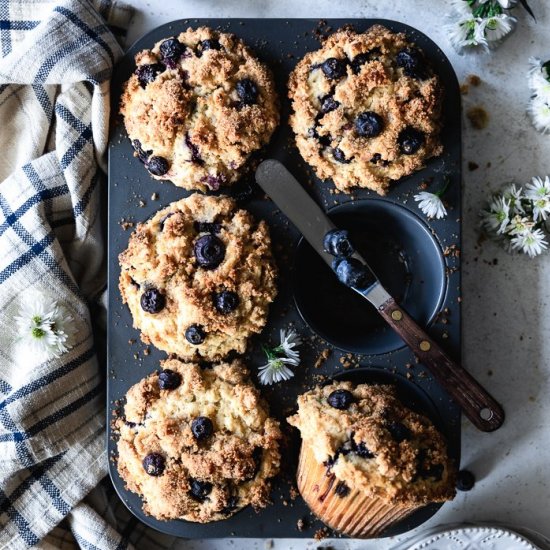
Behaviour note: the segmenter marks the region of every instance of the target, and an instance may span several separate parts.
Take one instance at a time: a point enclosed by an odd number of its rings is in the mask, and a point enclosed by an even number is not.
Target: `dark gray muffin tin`
[[[440,49],[427,36],[402,23],[376,19],[349,20],[267,19],[232,20],[220,19],[179,20],[159,27],[136,42],[116,67],[113,84],[113,128],[109,150],[108,276],[109,286],[108,362],[107,415],[110,474],[116,490],[127,506],[145,524],[163,532],[185,538],[263,537],[311,537],[324,525],[312,516],[304,502],[292,494],[300,442],[299,436],[283,419],[294,411],[297,395],[333,377],[352,379],[356,382],[394,382],[406,404],[429,414],[448,438],[450,455],[460,463],[460,411],[413,355],[365,304],[364,319],[347,323],[352,334],[335,333],[325,321],[332,313],[324,310],[326,280],[315,283],[316,270],[308,266],[315,260],[305,244],[298,246],[300,235],[271,202],[251,185],[252,193],[240,193],[241,204],[270,225],[279,272],[279,295],[272,306],[267,327],[251,344],[247,361],[255,383],[257,369],[264,361],[260,343],[277,343],[280,329],[293,325],[306,341],[301,348],[302,361],[291,380],[261,390],[287,436],[283,448],[282,472],[273,482],[273,504],[257,513],[248,507],[227,520],[206,524],[177,521],[158,521],[143,514],[140,497],[126,490],[116,470],[116,437],[110,425],[114,415],[120,412],[127,389],[156,369],[166,354],[141,343],[127,307],[123,305],[118,288],[118,254],[126,248],[131,229],[126,223],[143,221],[168,204],[190,194],[170,183],[154,181],[134,154],[121,122],[117,115],[121,86],[135,68],[133,57],[139,51],[191,27],[205,25],[240,36],[274,72],[282,105],[280,126],[262,157],[281,159],[318,202],[342,225],[350,224],[356,234],[369,236],[361,246],[377,245],[371,255],[382,280],[420,322],[428,324],[430,333],[456,360],[460,360],[461,328],[460,302],[461,186],[461,130],[459,85],[452,67]],[[306,52],[319,48],[319,36],[350,24],[360,32],[378,23],[405,34],[423,50],[445,86],[443,153],[423,170],[398,182],[383,199],[368,190],[355,191],[352,195],[334,194],[331,181],[320,182],[300,157],[287,122],[290,107],[285,93],[289,72]],[[439,189],[445,176],[452,181],[445,198],[449,213],[445,220],[427,221],[412,199],[421,182],[433,179],[430,191]],[[430,504],[384,533],[385,537],[412,529],[433,515],[440,506]],[[364,352],[352,354],[336,349],[314,333],[299,315],[297,305],[316,331],[348,350]],[[310,273],[319,301],[303,295]],[[314,367],[322,351],[331,348],[329,359]],[[239,191],[247,190],[254,174],[245,177]],[[339,313],[346,323],[345,307]],[[339,536],[328,529],[325,536]],[[298,530],[298,520],[303,520],[303,528]]]

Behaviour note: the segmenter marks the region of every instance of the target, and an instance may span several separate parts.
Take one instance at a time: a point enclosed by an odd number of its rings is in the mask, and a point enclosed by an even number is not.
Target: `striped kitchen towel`
[[[132,10],[105,0],[0,0],[0,453],[0,548],[18,548],[36,545],[61,522],[68,525],[80,547],[92,548],[126,547],[120,536],[101,522],[94,523],[94,513],[79,503],[106,475],[104,372],[99,368],[94,345],[90,309],[105,288],[105,264],[100,205],[109,125],[109,83],[114,63],[123,52],[112,33],[122,37]],[[35,309],[54,303],[62,313],[67,335],[72,333],[70,350],[60,349],[58,357],[50,358],[23,345],[16,320],[30,300]]]

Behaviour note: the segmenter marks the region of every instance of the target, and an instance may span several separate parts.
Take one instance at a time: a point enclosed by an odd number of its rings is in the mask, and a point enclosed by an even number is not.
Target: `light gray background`
[[[437,42],[450,59],[461,83],[468,74],[478,74],[484,82],[463,98],[464,110],[473,105],[483,106],[490,114],[490,123],[484,131],[474,130],[464,121],[463,256],[463,354],[465,366],[504,404],[508,418],[503,428],[492,434],[479,433],[467,421],[463,423],[462,465],[475,472],[478,482],[471,492],[458,494],[453,502],[445,505],[425,527],[465,521],[496,521],[529,527],[550,536],[550,488],[546,480],[550,478],[550,401],[548,394],[550,383],[550,317],[547,313],[547,299],[550,289],[550,255],[533,260],[520,256],[510,256],[490,242],[479,243],[478,212],[487,195],[505,181],[523,183],[533,176],[550,174],[550,136],[542,136],[534,130],[525,114],[529,96],[526,78],[529,56],[550,57],[550,3],[546,0],[529,0],[538,18],[536,25],[520,7],[516,11],[519,21],[517,31],[493,54],[458,55],[449,45],[443,25],[448,6],[443,0],[298,0],[162,0],[158,1],[130,0],[137,10],[129,31],[129,43],[160,24],[176,19],[196,17],[348,17],[352,18],[377,17],[395,19],[416,27]],[[329,545],[335,548],[388,549],[397,542],[387,539],[369,542],[337,540],[322,542],[285,539],[274,542],[274,549],[295,550]],[[178,547],[189,549],[263,549],[272,547],[270,541],[240,540],[182,542]],[[476,162],[481,168],[469,173],[467,161]]]

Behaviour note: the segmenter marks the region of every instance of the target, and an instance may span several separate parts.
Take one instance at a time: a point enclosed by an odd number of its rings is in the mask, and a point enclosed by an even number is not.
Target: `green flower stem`
[[[474,17],[484,18],[488,18],[493,17],[497,15],[501,15],[504,11],[497,0],[492,0],[484,4],[482,4],[472,9]]]
[[[451,183],[451,178],[448,176],[444,176],[444,184],[442,188],[434,193],[434,194],[440,198],[445,194],[449,187]]]

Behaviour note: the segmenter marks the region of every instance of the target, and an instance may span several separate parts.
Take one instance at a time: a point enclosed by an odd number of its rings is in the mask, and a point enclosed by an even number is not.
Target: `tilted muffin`
[[[200,190],[215,189],[233,184],[242,174],[251,154],[267,144],[279,121],[278,104],[273,78],[268,68],[256,59],[242,41],[233,35],[216,31],[205,27],[194,30],[190,28],[175,37],[158,42],[152,49],[139,52],[136,56],[137,68],[125,85],[121,101],[120,111],[137,156],[155,179],[166,179],[181,187]]]
[[[144,512],[160,520],[179,519],[203,523],[227,518],[249,504],[259,509],[269,503],[270,479],[278,473],[280,460],[279,443],[281,436],[278,422],[270,418],[267,406],[247,376],[247,371],[240,361],[220,364],[208,369],[173,359],[164,362],[162,371],[149,376],[130,388],[127,394],[123,418],[118,419],[118,470],[129,490],[138,493],[143,499]]]
[[[424,505],[453,499],[455,492],[455,469],[447,454],[445,441],[429,419],[406,408],[399,402],[393,386],[363,384],[355,386],[350,382],[337,382],[323,387],[318,387],[298,397],[298,413],[287,420],[300,430],[302,439],[297,479],[300,492],[312,511],[329,526],[352,537],[375,537],[388,527]]]
[[[245,353],[249,336],[261,332],[266,322],[269,306],[276,294],[276,271],[271,251],[271,244],[268,227],[264,221],[256,222],[248,211],[238,208],[233,199],[194,194],[159,211],[145,223],[139,224],[130,238],[128,247],[119,257],[121,268],[119,286],[123,300],[127,304],[133,317],[134,327],[140,330],[143,341],[182,358],[216,361],[225,358],[230,352]]]
[[[330,36],[319,50],[309,53],[298,63],[289,79],[289,93],[294,111],[289,121],[296,136],[296,143],[302,156],[314,169],[321,179],[331,178],[338,189],[346,193],[356,187],[371,189],[382,195],[386,194],[390,183],[423,167],[427,159],[439,155],[442,151],[439,137],[442,91],[438,77],[434,75],[422,52],[408,41],[403,33],[396,34],[382,26],[376,25],[362,34],[349,30],[341,30]]]

